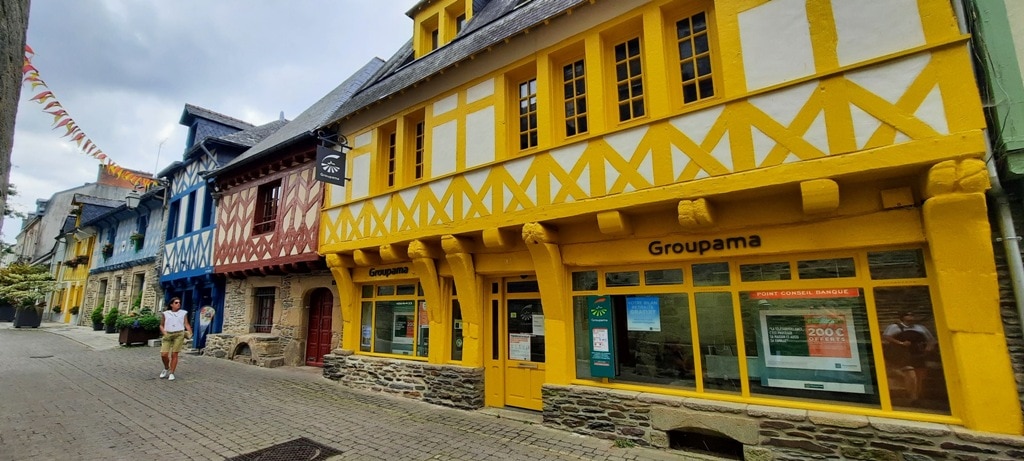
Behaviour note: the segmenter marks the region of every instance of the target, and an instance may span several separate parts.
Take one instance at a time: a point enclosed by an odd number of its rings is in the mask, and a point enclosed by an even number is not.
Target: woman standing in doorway
[[[166,378],[170,381],[176,379],[174,374],[178,361],[178,357],[186,338],[192,336],[192,330],[187,318],[187,311],[181,309],[181,299],[173,296],[170,300],[167,310],[163,311],[160,322],[161,340],[161,357],[164,368],[160,374],[160,378]]]

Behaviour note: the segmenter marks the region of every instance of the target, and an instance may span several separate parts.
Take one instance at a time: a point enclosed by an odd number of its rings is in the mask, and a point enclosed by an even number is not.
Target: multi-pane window
[[[627,121],[645,115],[641,57],[640,38],[636,37],[619,44],[614,47],[616,87],[619,117],[619,121]]]
[[[281,179],[259,186],[257,194],[257,199],[254,220],[253,234],[261,234],[275,231],[277,214],[281,189]]]
[[[521,150],[532,148],[537,146],[538,142],[537,101],[537,82],[535,77],[519,84],[518,98],[519,104],[519,146]]]
[[[676,28],[683,95],[683,103],[689,103],[710,97],[714,95],[714,89],[706,14],[702,12],[676,22]]]
[[[396,133],[393,131],[387,135],[386,156],[386,183],[388,188],[394,187],[396,182],[397,161],[396,146]]]
[[[414,127],[414,162],[413,166],[414,178],[416,180],[422,179],[424,174],[424,153],[425,131],[425,121],[418,121]]]
[[[421,287],[415,283],[401,283],[382,285],[362,285],[360,350],[366,352],[424,357],[428,356],[429,322],[427,312],[427,305]]]
[[[456,31],[456,34],[461,33],[465,25],[466,21],[466,16],[464,13],[455,18]]]
[[[180,200],[174,200],[171,204],[168,212],[166,237],[168,240],[177,236],[177,231],[179,219],[181,202]]]
[[[581,59],[563,67],[563,91],[565,114],[565,132],[567,137],[586,132],[588,131],[585,76],[585,62]]]
[[[275,288],[271,287],[261,287],[255,289],[254,297],[255,323],[253,328],[255,333],[270,333],[273,325],[273,314],[275,298]]]

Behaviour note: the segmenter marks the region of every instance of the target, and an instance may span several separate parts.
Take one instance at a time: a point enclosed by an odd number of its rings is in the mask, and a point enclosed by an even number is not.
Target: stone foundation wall
[[[132,285],[136,274],[144,274],[144,278],[141,307],[150,309],[156,312],[163,310],[163,299],[164,293],[162,287],[159,283],[159,274],[155,262],[145,265],[135,266],[123,269],[92,274],[87,277],[83,304],[80,310],[79,325],[91,325],[90,317],[92,310],[100,304],[101,297],[103,298],[104,312],[108,311],[112,307],[117,307],[120,313],[127,313],[132,307],[133,300]],[[99,291],[102,279],[107,279],[107,292],[104,297]],[[126,285],[125,289],[119,290],[115,282],[119,275]]]
[[[1000,242],[1001,236],[994,207],[990,207],[989,212],[993,235],[993,247],[995,256],[1000,292],[1000,304],[1005,336],[1017,385],[1018,397],[1023,412],[1024,410],[1024,332],[1020,323],[1020,319],[1016,306],[1004,244]],[[1016,233],[1022,236],[1024,215],[1020,197],[1014,197],[1009,200]]]
[[[469,409],[477,409],[483,406],[484,392],[482,368],[472,368],[450,365],[440,365],[405,360],[354,355],[350,350],[335,350],[324,358],[324,377],[350,387],[387,393],[454,408]]]
[[[290,343],[287,339],[271,334],[257,333],[238,335],[227,333],[207,335],[207,344],[203,354],[212,357],[232,360],[267,368],[275,368],[285,365],[285,351]],[[244,356],[237,353],[241,344],[248,346],[249,354]]]
[[[578,386],[543,385],[544,423],[548,426],[611,440],[627,440],[642,446],[669,448],[669,431],[677,431],[719,434],[742,443],[745,459],[760,461],[802,461],[813,459],[917,461],[949,460],[984,461],[1024,459],[1024,437],[1015,437],[971,431],[958,426],[752,405]]]

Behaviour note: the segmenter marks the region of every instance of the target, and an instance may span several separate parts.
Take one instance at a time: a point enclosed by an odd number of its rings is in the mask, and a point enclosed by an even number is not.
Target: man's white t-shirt
[[[164,324],[164,328],[165,332],[170,333],[179,332],[185,330],[185,319],[187,315],[187,311],[183,309],[179,309],[178,311],[166,310],[162,312],[165,319]]]

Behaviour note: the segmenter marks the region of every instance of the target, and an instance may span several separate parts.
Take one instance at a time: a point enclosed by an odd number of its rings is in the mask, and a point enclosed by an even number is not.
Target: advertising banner
[[[587,296],[588,308],[588,319],[591,332],[591,339],[590,343],[591,351],[590,369],[592,377],[615,377],[614,344],[614,327],[612,319],[612,309],[611,298],[607,296]]]
[[[860,358],[856,347],[857,335],[853,322],[853,313],[848,309],[836,309],[825,311],[802,309],[780,309],[760,311],[761,338],[765,352],[765,366],[769,367],[819,370],[861,371]]]
[[[661,330],[659,298],[654,296],[631,296],[626,298],[627,329],[630,331],[637,331],[660,332]]]

